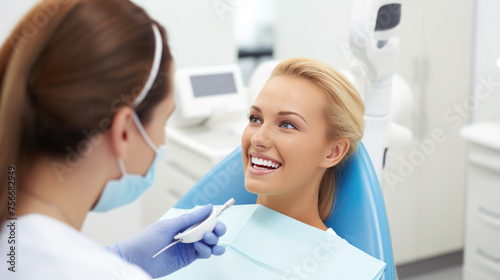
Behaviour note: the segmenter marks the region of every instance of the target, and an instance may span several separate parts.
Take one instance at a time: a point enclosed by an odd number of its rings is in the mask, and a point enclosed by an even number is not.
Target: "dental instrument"
[[[183,232],[178,234],[174,237],[175,241],[165,247],[155,254],[152,258],[155,258],[164,251],[180,242],[185,243],[193,243],[201,240],[206,232],[211,232],[215,227],[217,223],[217,217],[218,217],[235,202],[234,198],[230,198],[217,212],[212,211],[212,213],[205,219],[201,222],[192,226]]]

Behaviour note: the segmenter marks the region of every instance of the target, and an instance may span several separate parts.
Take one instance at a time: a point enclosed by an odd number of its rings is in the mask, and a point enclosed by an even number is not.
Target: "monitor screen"
[[[193,91],[194,97],[200,97],[216,95],[225,94],[237,93],[237,91],[233,73],[221,73],[223,74],[196,75],[190,76],[190,79]]]

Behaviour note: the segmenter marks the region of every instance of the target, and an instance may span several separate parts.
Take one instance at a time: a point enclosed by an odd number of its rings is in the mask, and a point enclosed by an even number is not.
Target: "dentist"
[[[190,264],[197,259],[224,254],[224,247],[217,246],[218,238],[225,233],[225,226],[220,223],[200,241],[190,244],[179,243],[154,259],[150,258],[162,248],[173,241],[175,235],[207,217],[212,209],[210,205],[175,219],[163,220],[150,225],[128,240],[103,248],[79,232],[88,211],[104,212],[129,203],[139,197],[155,180],[155,167],[164,152],[165,135],[164,130],[165,123],[174,110],[173,74],[174,65],[164,28],[148,16],[145,11],[128,0],[44,0],[33,8],[15,28],[0,50],[0,225],[0,254],[8,259],[0,267],[0,279],[146,279],[164,276]]]

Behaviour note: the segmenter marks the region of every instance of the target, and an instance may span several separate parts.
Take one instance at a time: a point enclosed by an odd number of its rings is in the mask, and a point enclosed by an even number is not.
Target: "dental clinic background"
[[[482,251],[491,271],[500,273],[500,141],[500,2],[493,0],[403,0],[401,21],[395,34],[400,40],[396,74],[399,94],[393,94],[391,114],[395,122],[412,130],[412,142],[387,151],[381,182],[389,220],[396,266],[403,272],[405,266],[440,259],[468,266],[468,253],[472,254],[471,260],[481,260],[476,253]],[[230,124],[228,129],[215,132],[209,129],[192,138],[203,144],[190,146],[180,138],[174,117],[167,127],[167,153],[157,168],[157,182],[145,195],[130,205],[105,213],[89,213],[81,231],[104,246],[127,238],[156,220],[221,159],[240,144],[241,133],[247,121],[248,108],[258,92],[258,67],[263,63],[301,56],[321,60],[348,74],[355,73],[354,59],[349,47],[353,1],[339,0],[167,0],[133,0],[167,28],[169,42],[177,70],[202,67],[237,64],[241,72],[247,102],[241,110],[224,114],[216,114],[212,126]],[[16,23],[37,1],[33,0],[0,0],[0,41],[4,41]],[[32,36],[48,14],[32,19],[33,27],[25,36]],[[481,229],[468,235],[469,226]],[[494,220],[490,225],[480,218]]]

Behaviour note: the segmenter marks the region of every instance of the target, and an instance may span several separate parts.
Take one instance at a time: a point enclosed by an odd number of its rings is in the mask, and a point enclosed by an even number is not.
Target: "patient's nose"
[[[259,127],[259,128],[251,138],[251,144],[256,147],[267,149],[271,147],[272,145],[272,131],[269,129],[264,125],[263,125]]]

